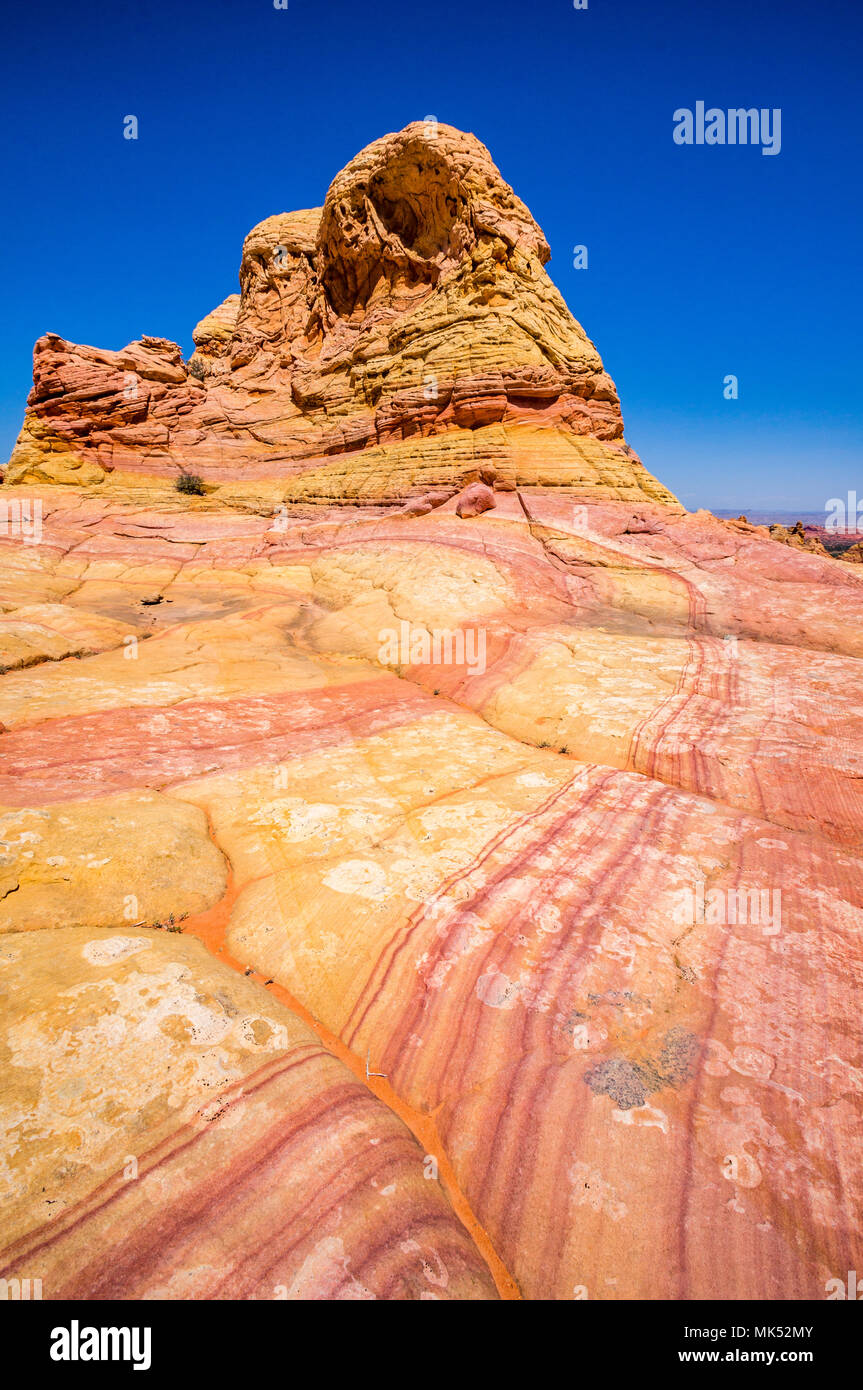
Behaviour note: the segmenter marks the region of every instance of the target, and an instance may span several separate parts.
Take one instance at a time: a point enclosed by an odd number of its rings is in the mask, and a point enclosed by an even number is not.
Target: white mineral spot
[[[648,1104],[627,1110],[616,1109],[611,1112],[613,1120],[625,1124],[637,1127],[656,1127],[664,1134],[668,1132],[668,1121],[666,1115],[659,1109]]]
[[[114,936],[101,940],[96,940],[89,942],[83,947],[82,954],[89,963],[97,965],[108,965],[116,961],[150,948],[151,943],[141,938],[134,938],[118,936]]]
[[[560,910],[555,904],[544,904],[533,914],[534,920],[540,931],[547,933],[556,933],[562,930],[563,922]]]
[[[334,891],[345,894],[358,896],[368,899],[381,899],[386,893],[387,879],[384,870],[375,861],[347,860],[333,867],[323,876],[323,883]]]
[[[556,785],[556,779],[537,772],[528,772],[520,775],[516,779],[516,785],[523,787],[547,787]]]
[[[508,1010],[514,1007],[518,999],[521,987],[509,980],[507,976],[498,972],[493,972],[479,977],[475,989],[476,995],[481,1002],[493,1008]]]
[[[759,1079],[764,1080],[769,1078],[775,1067],[775,1059],[761,1050],[750,1046],[742,1045],[735,1047],[730,1063],[731,1067],[739,1073]]]

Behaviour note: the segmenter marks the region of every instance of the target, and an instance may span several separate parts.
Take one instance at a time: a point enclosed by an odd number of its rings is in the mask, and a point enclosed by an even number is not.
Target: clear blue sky
[[[271,0],[81,0],[6,7],[0,93],[2,186],[7,207],[0,228],[5,303],[0,332],[0,458],[6,459],[23,417],[34,340],[49,329],[75,341],[116,348],[145,333],[170,337],[190,351],[194,323],[236,287],[242,239],[252,224],[275,212],[321,204],[331,178],[364,143],[428,114],[477,134],[540,223],[552,247],[551,274],[597,346],[620,390],[628,436],[644,462],[689,505],[821,509],[829,497],[863,489],[863,348],[861,344],[861,91],[863,16],[857,0],[589,0],[587,11],[575,11],[571,0],[289,1],[288,11],[275,11]],[[679,147],[672,140],[672,112],[702,100],[709,106],[782,108],[782,150],[774,157],[755,147]],[[123,140],[123,116],[139,117],[140,139]],[[589,270],[572,269],[575,244],[588,246]],[[723,400],[723,378],[739,377],[739,400]]]

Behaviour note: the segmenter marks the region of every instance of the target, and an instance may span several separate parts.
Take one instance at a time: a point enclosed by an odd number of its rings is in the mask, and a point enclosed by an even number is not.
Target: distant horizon
[[[826,518],[825,511],[802,508],[764,508],[755,506],[748,508],[744,505],[740,508],[706,508],[720,519],[735,519],[744,514],[747,520],[760,525],[761,519],[767,519],[781,523],[801,521],[806,525],[824,525]]]

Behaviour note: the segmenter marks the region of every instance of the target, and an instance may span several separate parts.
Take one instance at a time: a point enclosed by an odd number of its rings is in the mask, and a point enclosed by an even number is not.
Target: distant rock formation
[[[821,541],[816,534],[807,534],[802,522],[798,520],[793,528],[787,528],[779,524],[773,524],[769,528],[772,538],[784,544],[825,556],[829,554]]]
[[[854,540],[849,536],[833,533],[823,527],[805,526],[799,519],[791,529],[777,523],[770,525],[769,532],[772,539],[789,546],[823,556],[854,564],[863,563],[863,542]]]
[[[482,467],[492,467],[504,486],[545,484],[566,487],[593,498],[675,502],[624,441],[619,398],[598,354],[543,268],[551,253],[540,229],[477,139],[445,125],[415,123],[368,146],[335,178],[322,208],[272,216],[250,231],[243,248],[239,287],[194,330],[195,352],[187,363],[176,343],[148,336],[118,352],[78,346],[48,333],[34,349],[34,382],[22,430],[7,469],[6,482],[100,484],[111,472],[137,483],[163,485],[189,469],[214,486],[279,482],[281,497],[296,502],[403,502],[440,486],[452,492],[479,480]]]

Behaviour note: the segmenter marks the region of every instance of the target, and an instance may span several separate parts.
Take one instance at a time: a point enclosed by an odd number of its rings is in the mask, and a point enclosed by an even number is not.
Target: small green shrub
[[[152,928],[156,930],[163,930],[174,933],[181,933],[184,929],[180,922],[175,921],[175,914],[172,913],[165,922],[157,920],[152,923]]]
[[[189,495],[204,495],[206,490],[203,480],[199,475],[189,473],[181,472],[175,482],[175,488],[179,493]]]

